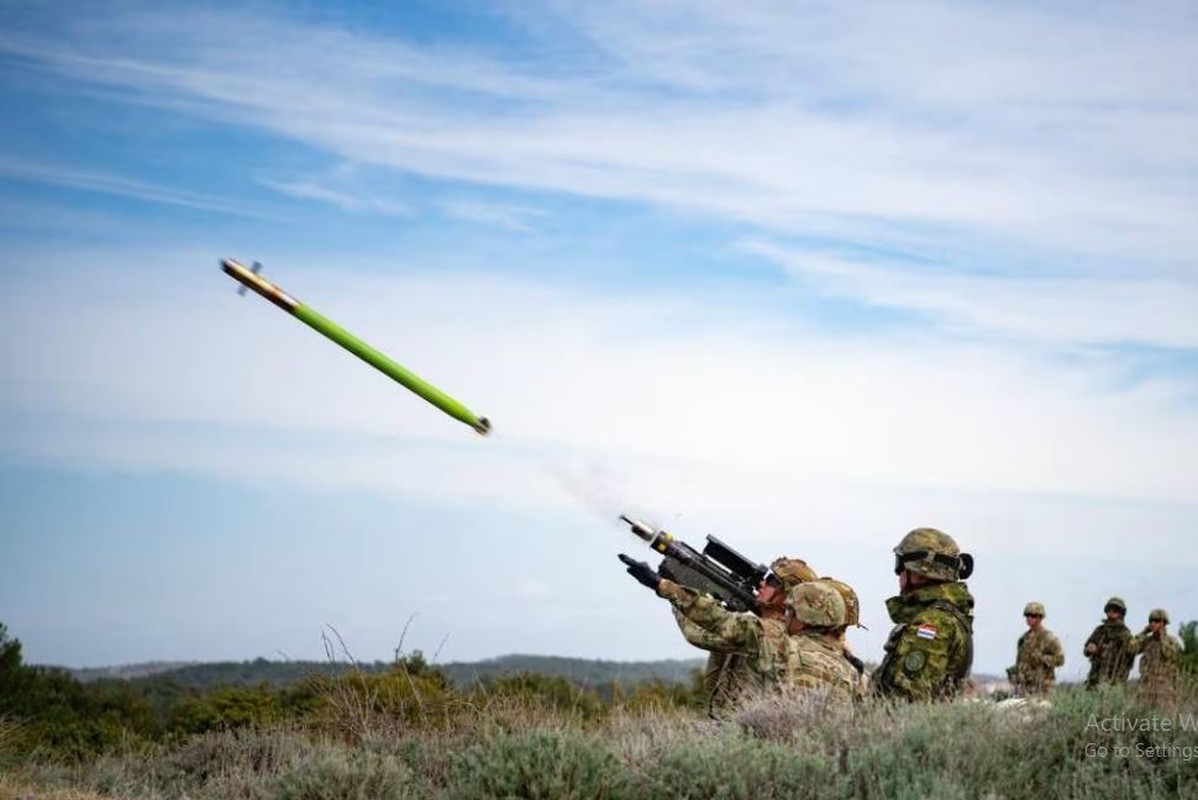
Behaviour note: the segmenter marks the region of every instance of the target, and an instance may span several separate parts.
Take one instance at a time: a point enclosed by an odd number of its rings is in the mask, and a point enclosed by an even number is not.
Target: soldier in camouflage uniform
[[[873,674],[871,682],[875,691],[883,696],[922,701],[950,698],[959,694],[970,672],[973,657],[972,612],[974,601],[963,580],[972,573],[973,559],[969,554],[962,554],[953,538],[935,528],[919,528],[908,533],[895,549],[895,573],[899,579],[900,594],[887,600],[887,608],[894,625],[886,643],[883,661]]]
[[[860,602],[857,594],[848,584],[827,576],[821,576],[819,580],[829,584],[840,593],[846,609],[845,618],[845,624],[834,630],[844,658],[856,670],[859,689],[859,694],[863,695],[867,693],[869,688],[869,679],[865,671],[865,664],[851,649],[846,640],[847,629],[851,626],[865,628],[860,622]]]
[[[1036,601],[1027,604],[1023,612],[1028,629],[1020,637],[1017,644],[1017,657],[1015,666],[1008,669],[1008,676],[1017,695],[1023,696],[1048,694],[1055,684],[1055,669],[1064,665],[1065,657],[1061,646],[1056,636],[1042,625],[1046,610],[1042,604]]]
[[[1150,612],[1148,626],[1132,640],[1131,651],[1140,654],[1139,672],[1140,676],[1139,689],[1141,700],[1152,707],[1168,707],[1177,704],[1180,672],[1181,643],[1166,631],[1169,620],[1168,613],[1163,609],[1154,609]]]
[[[854,668],[860,677],[864,677],[865,663],[853,653],[846,640],[847,630],[849,626],[864,627],[860,622],[860,604],[858,596],[851,586],[844,582],[828,576],[821,576],[819,580],[829,584],[840,593],[846,609],[845,618],[845,624],[835,630],[844,657]]]
[[[704,672],[704,688],[708,695],[708,715],[714,719],[723,719],[731,710],[735,699],[754,683],[755,679],[746,655],[729,646],[723,638],[691,621],[679,608],[673,606],[672,611],[681,632],[690,644],[710,652]],[[765,619],[783,620],[786,610],[785,601],[790,590],[801,583],[816,580],[817,574],[802,560],[781,557],[772,562],[769,573],[757,590],[757,598],[760,615]]]
[[[1084,647],[1084,653],[1092,664],[1085,684],[1087,689],[1093,689],[1101,685],[1124,685],[1127,681],[1135,655],[1132,649],[1132,636],[1124,621],[1127,606],[1120,597],[1111,597],[1104,606],[1105,619],[1091,634]]]
[[[844,658],[832,631],[843,624],[845,609],[841,596],[833,587],[817,581],[798,585],[787,594],[785,619],[768,619],[749,612],[729,612],[716,599],[661,577],[645,562],[632,562],[627,569],[629,574],[667,600],[691,621],[713,636],[726,651],[743,654],[752,677],[733,702],[740,703],[766,692],[822,692],[831,706],[847,706],[857,695],[856,672]]]

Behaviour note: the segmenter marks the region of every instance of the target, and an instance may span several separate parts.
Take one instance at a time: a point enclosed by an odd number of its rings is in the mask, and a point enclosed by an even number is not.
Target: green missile
[[[332,321],[303,304],[274,284],[257,275],[257,263],[253,270],[232,259],[226,258],[221,261],[223,271],[239,282],[298,319],[449,415],[465,423],[481,434],[486,435],[491,431],[491,423],[484,417],[478,417],[458,401],[425,381],[390,358],[361,340]]]

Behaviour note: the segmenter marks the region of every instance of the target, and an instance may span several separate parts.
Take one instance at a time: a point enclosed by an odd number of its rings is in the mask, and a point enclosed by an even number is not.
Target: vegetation
[[[343,661],[273,661],[260,658],[250,661],[191,664],[166,662],[105,669],[73,669],[72,674],[84,683],[114,678],[124,678],[142,686],[169,686],[202,690],[231,685],[255,686],[263,684],[279,687],[297,684],[315,675],[335,677],[354,671],[372,674],[388,673],[393,666],[391,662],[347,663]],[[702,666],[705,659],[669,660],[646,662],[624,662],[516,654],[474,663],[448,662],[437,667],[457,687],[468,687],[494,679],[524,673],[564,678],[573,683],[597,688],[618,683],[625,685],[654,681],[669,683],[688,683],[694,670]]]
[[[967,702],[926,706],[866,702],[846,717],[826,717],[818,707],[773,699],[743,710],[733,721],[720,725],[703,718],[692,686],[659,682],[614,686],[609,696],[561,677],[530,674],[495,678],[470,687],[459,687],[417,653],[397,660],[386,672],[312,676],[288,687],[232,686],[200,692],[187,690],[168,706],[93,683],[68,691],[62,674],[21,665],[18,643],[0,632],[0,703],[13,703],[15,685],[34,692],[51,714],[18,712],[0,704],[0,796],[99,798],[289,800],[359,798],[552,798],[949,797],[1035,798],[1107,796],[1129,798],[1198,796],[1198,688],[1190,682],[1180,709],[1142,709],[1134,691],[1086,692],[1071,686],[1057,689],[1049,706]],[[122,734],[95,740],[63,731],[87,732],[87,722],[68,715],[76,707],[91,715],[104,706],[93,690],[108,698],[109,720]],[[1169,728],[1140,721],[1170,719]]]
[[[1190,621],[1181,625],[1179,632],[1179,637],[1183,646],[1182,667],[1187,674],[1198,676],[1198,621]]]

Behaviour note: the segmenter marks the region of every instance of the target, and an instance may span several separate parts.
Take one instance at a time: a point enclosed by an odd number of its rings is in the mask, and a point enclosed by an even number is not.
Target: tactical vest
[[[973,656],[972,623],[971,618],[954,605],[943,599],[934,599],[927,606],[950,613],[965,633],[964,639],[965,653],[960,665],[953,671],[944,676],[936,693],[942,697],[950,697],[956,695],[971,672]],[[884,649],[886,654],[878,670],[880,674],[879,684],[887,692],[893,690],[895,672],[898,666],[898,660],[894,654],[898,644],[909,623],[899,623],[892,629]]]
[[[972,619],[953,604],[941,599],[932,601],[931,606],[950,613],[958,622],[965,633],[965,652],[962,664],[957,670],[945,677],[944,693],[949,696],[958,693],[971,672],[973,658],[974,654],[972,628]]]

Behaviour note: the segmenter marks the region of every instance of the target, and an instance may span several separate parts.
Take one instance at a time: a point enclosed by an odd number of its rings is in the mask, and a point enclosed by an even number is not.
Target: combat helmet
[[[1042,618],[1046,616],[1045,606],[1039,602],[1029,602],[1025,607],[1023,611],[1024,616],[1037,616]]]
[[[1117,596],[1112,596],[1106,603],[1103,608],[1104,613],[1108,612],[1112,609],[1116,609],[1125,615],[1127,611],[1127,607],[1123,599]]]
[[[796,619],[812,627],[834,628],[845,624],[845,604],[839,592],[831,585],[822,581],[802,583],[790,590],[787,597],[786,604]]]
[[[777,579],[777,583],[784,592],[788,592],[799,584],[817,580],[817,576],[814,570],[808,566],[804,560],[781,557],[774,560],[770,566],[770,571]]]
[[[973,559],[971,555],[961,553],[957,544],[951,536],[935,528],[918,528],[909,532],[894,549],[895,557],[895,575],[899,574],[906,570],[931,579],[943,581],[956,581],[968,578],[973,570]]]
[[[1170,621],[1168,613],[1165,609],[1157,608],[1151,611],[1149,615],[1149,622],[1158,620],[1168,625]]]
[[[824,575],[819,581],[829,584],[838,591],[845,605],[845,616],[844,625],[851,626],[864,627],[860,622],[860,603],[857,594],[847,583]]]

